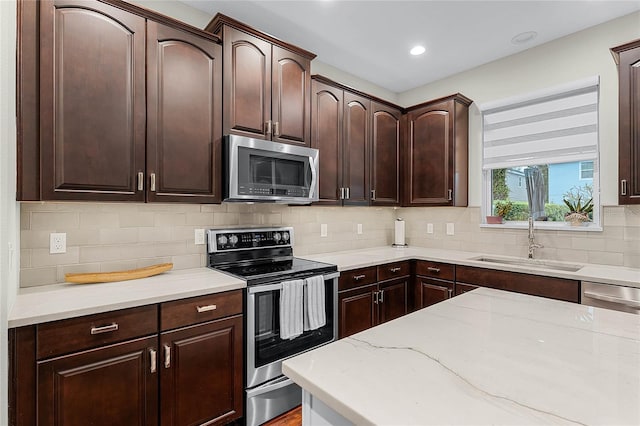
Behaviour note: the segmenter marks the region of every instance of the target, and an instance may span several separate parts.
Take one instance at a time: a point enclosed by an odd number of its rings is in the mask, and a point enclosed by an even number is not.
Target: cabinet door
[[[619,177],[620,181],[619,204],[640,204],[640,41],[636,41],[612,50],[619,52]]]
[[[442,281],[421,277],[416,277],[417,292],[416,297],[416,309],[420,309],[445,300],[452,297],[453,284],[452,282]]]
[[[370,99],[344,91],[344,117],[343,180],[343,186],[347,191],[347,196],[343,203],[345,205],[368,205],[370,197],[369,190],[369,158],[370,142],[369,129]]]
[[[310,145],[311,104],[310,99],[311,88],[310,71],[310,61],[302,56],[277,46],[272,46],[272,97],[271,118],[273,122],[273,130],[272,141],[306,146]]]
[[[458,283],[456,282],[454,286],[455,288],[455,296],[471,291],[475,289],[479,288],[479,286],[471,285],[470,284]]]
[[[162,332],[160,351],[163,355],[160,367],[161,373],[161,425],[222,424],[241,417],[243,412],[243,348],[243,329],[242,315],[163,333]]]
[[[56,358],[38,363],[38,385],[37,408],[39,425],[81,426],[92,425],[99,426],[130,425],[144,426],[157,424],[158,403],[157,398],[158,377],[156,372],[159,367],[152,363],[154,357],[150,354],[157,349],[157,337],[135,340]]]
[[[374,295],[377,291],[377,284],[351,290],[338,293],[339,312],[339,338],[343,338],[367,329],[373,327],[377,322],[377,312],[374,303]]]
[[[372,154],[371,163],[371,205],[398,205],[400,201],[400,123],[401,111],[379,103],[372,102],[372,137],[371,150]]]
[[[84,2],[69,0],[42,1],[40,12],[40,105],[42,188],[42,200],[70,199],[83,200],[144,201],[144,192],[137,189],[138,173],[145,169],[145,19],[99,2]]]
[[[221,113],[222,67],[221,46],[210,40],[150,21],[147,25],[147,172],[150,179],[147,192],[149,201],[171,201],[208,203],[221,202]]]
[[[407,313],[407,282],[406,278],[401,280],[396,280],[379,284],[378,302],[379,316],[379,323],[383,323],[402,316]]]
[[[266,124],[271,118],[271,44],[258,38],[232,28],[225,26],[223,32],[224,47],[223,52],[223,78],[225,82],[223,90],[223,134],[234,134],[261,139],[269,139],[271,135],[266,133],[268,129]]]
[[[343,90],[315,80],[312,83],[312,126],[311,147],[319,150],[319,204],[326,204],[337,205],[341,204],[340,193],[342,174],[342,151],[343,96]]]
[[[412,111],[408,115],[409,130],[407,152],[408,157],[407,204],[412,205],[453,205],[453,119],[452,114],[453,100]]]

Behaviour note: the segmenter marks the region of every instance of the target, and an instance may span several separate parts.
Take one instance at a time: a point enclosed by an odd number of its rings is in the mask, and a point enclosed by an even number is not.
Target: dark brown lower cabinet
[[[37,411],[38,425],[86,426],[137,425],[141,426],[157,424],[158,408],[157,377],[156,368],[151,361],[157,348],[157,337],[153,336],[63,356],[37,363],[37,372],[38,382]]]
[[[242,315],[162,333],[160,339],[162,362],[160,367],[161,425],[166,426],[212,424],[223,423],[237,417],[242,411],[242,356]]]
[[[440,280],[418,276],[416,279],[416,293],[415,297],[416,303],[416,309],[420,309],[448,299],[452,297],[454,283],[449,281]]]
[[[407,293],[408,279],[400,279],[378,284],[374,284],[363,287],[345,291],[338,294],[339,312],[339,338],[343,338],[407,314]]]
[[[455,288],[454,295],[457,296],[459,295],[473,290],[479,288],[479,286],[467,284],[459,283],[455,282]]]

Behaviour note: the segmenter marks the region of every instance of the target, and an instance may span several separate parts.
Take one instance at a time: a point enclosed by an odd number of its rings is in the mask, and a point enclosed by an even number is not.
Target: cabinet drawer
[[[342,272],[339,279],[339,291],[357,287],[358,287],[377,282],[377,269],[376,265],[371,267],[363,268]]]
[[[136,308],[120,310],[41,324],[37,326],[37,355],[38,359],[82,350],[107,344],[156,333],[158,332],[157,313],[157,305],[150,305]]]
[[[228,316],[242,313],[243,307],[242,290],[233,290],[235,291],[226,292],[180,300],[162,303],[160,306],[160,321],[162,331],[212,320]]]
[[[410,273],[410,264],[408,261],[396,262],[377,266],[378,281],[385,281],[385,280],[404,276],[408,276]]]
[[[447,280],[455,280],[455,265],[451,264],[436,262],[419,260],[416,264],[416,275],[431,277]]]

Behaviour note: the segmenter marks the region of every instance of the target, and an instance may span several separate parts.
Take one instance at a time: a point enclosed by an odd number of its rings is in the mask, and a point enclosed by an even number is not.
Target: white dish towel
[[[305,331],[318,329],[326,324],[325,299],[325,285],[323,275],[310,277],[304,280],[304,329]]]
[[[280,295],[280,339],[293,339],[299,336],[303,333],[303,302],[304,280],[292,280],[282,282],[282,289]]]

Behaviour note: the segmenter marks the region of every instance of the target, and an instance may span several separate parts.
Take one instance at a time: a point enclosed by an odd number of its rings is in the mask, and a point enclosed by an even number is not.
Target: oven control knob
[[[282,237],[283,241],[286,242],[288,241],[290,237],[288,232],[283,232]]]
[[[227,244],[228,240],[228,238],[224,235],[219,235],[217,239],[218,245],[223,246]]]
[[[279,232],[275,232],[273,235],[273,240],[277,243],[283,238]]]
[[[238,236],[234,234],[232,234],[231,236],[230,234],[229,240],[230,244],[234,246],[238,243]]]

